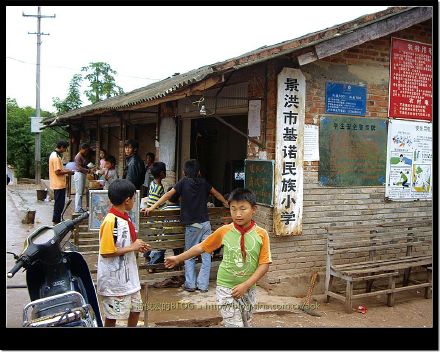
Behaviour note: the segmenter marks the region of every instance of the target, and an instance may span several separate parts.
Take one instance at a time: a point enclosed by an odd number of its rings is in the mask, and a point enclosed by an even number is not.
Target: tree
[[[30,126],[31,126],[30,118],[33,114],[35,110],[32,107],[20,108],[15,100],[8,97],[7,100],[7,162],[15,167],[15,171],[16,177],[30,177],[32,168],[34,164],[34,139],[32,135]]]
[[[81,74],[75,74],[69,83],[68,96],[63,100],[57,97],[53,98],[52,97],[53,105],[57,111],[57,114],[62,114],[71,110],[77,109],[81,107],[82,105],[80,89],[83,78]]]
[[[7,100],[7,163],[15,166],[15,174],[17,178],[35,178],[35,137],[31,130],[30,116],[35,116],[35,109],[28,106],[23,108],[18,106],[16,100],[8,97]],[[54,148],[58,140],[63,138],[55,131],[50,129],[45,129],[41,131],[41,174],[42,178],[48,178],[48,155]],[[45,111],[41,111],[41,117],[51,117],[50,113]]]
[[[85,91],[85,94],[91,103],[93,104],[108,98],[124,93],[123,89],[116,85],[114,77],[117,73],[115,70],[111,69],[110,65],[104,62],[92,62],[87,66],[82,67],[81,71],[85,72],[84,78],[88,80],[90,89]]]

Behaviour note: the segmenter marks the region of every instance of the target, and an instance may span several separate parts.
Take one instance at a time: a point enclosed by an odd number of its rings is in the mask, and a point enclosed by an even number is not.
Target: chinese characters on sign
[[[366,87],[356,85],[331,82],[326,82],[326,113],[330,113],[346,115],[365,116],[366,112]]]
[[[270,206],[273,206],[273,184],[274,164],[274,160],[255,160],[245,159],[245,178],[244,187],[252,190],[255,194],[257,203]]]
[[[300,235],[302,231],[303,193],[304,127],[305,105],[305,78],[300,70],[289,68],[284,68],[278,76],[277,109],[276,144],[275,198],[274,225],[276,235]]]
[[[318,174],[320,184],[324,186],[370,186],[381,185],[385,184],[386,164],[387,128],[386,119],[323,116],[320,121],[320,133],[319,137],[320,141],[320,162]]]
[[[424,122],[396,120],[389,120],[388,138],[386,188],[386,197],[399,200],[430,199],[432,198],[432,190],[431,186],[432,178],[432,124]]]
[[[391,54],[390,83],[389,116],[393,118],[400,118],[415,119],[432,121],[432,45],[394,38],[391,38]]]

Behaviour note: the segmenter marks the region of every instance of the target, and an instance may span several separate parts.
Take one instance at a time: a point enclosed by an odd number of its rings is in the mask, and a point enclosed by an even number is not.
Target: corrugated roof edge
[[[388,18],[416,8],[416,6],[398,6],[394,7],[390,7],[385,10],[378,12],[361,16],[353,20],[340,24],[290,40],[284,41],[277,44],[262,47],[234,58],[201,67],[179,75],[173,76],[118,96],[112,97],[97,103],[85,106],[58,116],[54,118],[47,118],[41,122],[44,124],[55,124],[56,121],[62,120],[87,113],[91,113],[100,110],[115,110],[164,97],[184,87],[200,81],[212,74],[217,74],[225,71],[229,69],[236,69],[251,65],[313,45],[331,39],[337,34],[341,34],[358,29],[378,21],[384,20]]]

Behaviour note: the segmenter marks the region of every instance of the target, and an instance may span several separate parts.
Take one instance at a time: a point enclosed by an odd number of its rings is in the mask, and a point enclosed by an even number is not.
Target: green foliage
[[[47,128],[42,131],[41,136],[41,178],[45,179],[49,179],[48,170],[48,160],[50,155],[55,148],[58,141],[63,140],[69,142],[69,137],[66,131],[63,130],[59,127],[52,128]]]
[[[31,177],[31,174],[34,174],[34,148],[34,140],[30,126],[30,117],[34,115],[34,109],[30,107],[20,108],[15,99],[7,98],[7,162],[15,167],[15,173],[16,177]]]
[[[77,109],[81,107],[82,103],[80,96],[81,95],[80,90],[81,85],[83,78],[80,74],[75,74],[69,83],[68,96],[63,100],[57,97],[53,98],[52,97],[53,105],[57,111],[57,114],[62,114],[71,110]]]
[[[35,134],[31,132],[31,126],[30,117],[35,115],[35,109],[28,106],[23,108],[18,106],[16,100],[8,97],[7,100],[7,163],[15,166],[15,176],[18,178],[35,178]],[[58,139],[68,139],[68,137],[61,136],[56,132],[50,129],[45,129],[41,131],[41,178],[48,178],[48,155],[54,148]],[[44,111],[40,111],[41,117],[50,117],[51,113]]]
[[[74,75],[69,83],[68,96],[63,100],[58,97],[52,98],[53,106],[56,110],[57,115],[63,114],[69,111],[80,108],[82,105],[80,88],[84,80],[87,80],[89,89],[84,92],[88,99],[92,104],[117,95],[124,93],[123,89],[116,85],[114,75],[118,73],[110,67],[110,65],[104,62],[92,62],[88,66],[84,66],[81,70],[84,74],[79,73]]]
[[[102,62],[91,62],[88,66],[84,66],[81,70],[86,73],[84,73],[84,78],[88,80],[90,89],[85,91],[85,94],[91,103],[93,104],[108,98],[124,93],[123,89],[116,85],[113,75],[117,74],[117,72],[111,68],[109,64]]]

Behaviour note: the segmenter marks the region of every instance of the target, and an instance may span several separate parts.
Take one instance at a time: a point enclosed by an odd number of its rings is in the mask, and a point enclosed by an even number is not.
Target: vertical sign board
[[[387,119],[380,119],[353,117],[332,117],[325,116],[321,117],[320,124],[319,146],[320,162],[318,175],[320,184],[324,186],[370,186],[383,185],[385,182],[386,168],[387,124]]]
[[[424,122],[396,120],[390,120],[389,124],[388,135],[386,187],[385,195],[390,199],[399,200],[432,199],[432,124]]]
[[[334,82],[326,82],[326,113],[330,113],[344,115],[365,116],[366,112],[366,87],[358,85],[338,83]]]
[[[305,79],[300,69],[284,68],[278,76],[277,87],[276,147],[275,186],[274,225],[274,233],[279,236],[294,235],[300,235],[302,231],[303,203],[303,172],[305,101]]]
[[[390,117],[432,121],[432,45],[395,38],[391,38],[390,82],[389,93],[389,109],[388,113]]]
[[[253,160],[245,159],[245,188],[252,190],[255,193],[257,202],[259,204],[273,206],[273,190],[274,160]]]

